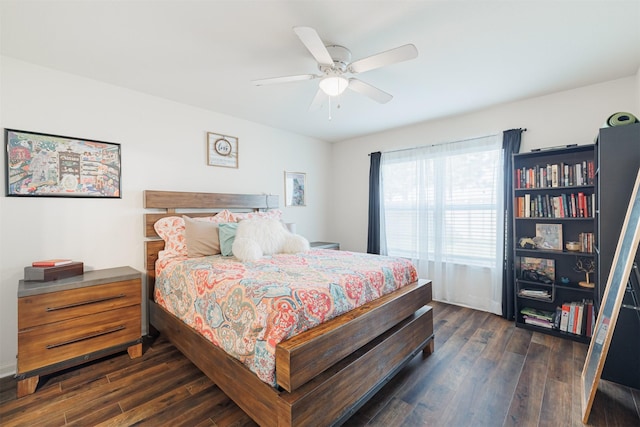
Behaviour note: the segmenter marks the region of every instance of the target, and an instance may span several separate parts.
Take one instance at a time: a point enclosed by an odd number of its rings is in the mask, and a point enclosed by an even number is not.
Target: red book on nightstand
[[[50,267],[39,267],[29,266],[24,268],[24,281],[53,281],[75,276],[83,275],[83,262],[71,262],[71,263]]]
[[[53,267],[63,265],[71,264],[73,261],[70,259],[47,259],[49,260],[44,260],[36,261],[32,262],[32,267]]]

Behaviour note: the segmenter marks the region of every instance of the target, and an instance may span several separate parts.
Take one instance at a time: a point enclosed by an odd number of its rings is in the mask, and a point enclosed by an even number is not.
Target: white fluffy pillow
[[[291,253],[289,254],[304,252],[308,251],[310,249],[310,245],[308,240],[302,236],[295,234],[290,233],[290,237],[286,240],[283,246],[280,251],[280,253]]]
[[[242,261],[253,261],[258,259],[265,255],[269,255],[279,253],[294,253],[307,251],[309,248],[309,242],[304,237],[290,233],[280,221],[273,219],[258,218],[241,221],[238,225],[235,240],[232,247],[232,251],[235,256]]]

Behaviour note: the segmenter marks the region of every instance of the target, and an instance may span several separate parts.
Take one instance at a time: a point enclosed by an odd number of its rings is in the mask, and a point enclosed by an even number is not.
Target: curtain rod
[[[446,142],[435,144],[425,145],[414,147],[398,149],[397,150],[383,151],[383,153],[391,153],[417,149],[437,146],[450,144],[454,143],[463,142],[486,137],[495,136],[499,134],[491,134],[481,137],[473,137],[460,140]],[[526,132],[528,130],[525,128],[519,128],[522,132]],[[372,154],[370,153],[367,155],[369,156]]]

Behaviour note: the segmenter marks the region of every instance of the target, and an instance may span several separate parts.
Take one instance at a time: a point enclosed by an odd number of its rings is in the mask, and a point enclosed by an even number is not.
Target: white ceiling
[[[241,1],[156,1],[152,0],[118,1],[0,0],[1,54],[164,98],[329,141],[337,141],[422,121],[463,113],[498,104],[634,75],[640,67],[640,0],[613,1],[543,0],[459,1]],[[252,85],[250,80],[287,75],[317,73],[316,62],[292,31],[292,26],[313,26],[325,42],[349,47],[355,60],[411,42],[419,50],[419,58],[357,75],[361,79],[395,96],[388,104],[378,104],[356,93],[347,91],[329,121],[328,105],[315,112],[307,111],[317,88],[317,80],[258,87]]]

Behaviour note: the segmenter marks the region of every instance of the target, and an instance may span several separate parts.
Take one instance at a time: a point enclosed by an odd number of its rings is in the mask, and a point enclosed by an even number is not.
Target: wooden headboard
[[[147,274],[149,295],[152,299],[155,280],[155,264],[158,257],[158,252],[164,249],[164,241],[159,238],[154,228],[154,223],[163,217],[185,215],[191,217],[197,217],[210,216],[224,209],[235,211],[262,211],[279,207],[279,200],[278,195],[259,195],[215,193],[183,192],[144,190],[144,208],[148,210],[155,209],[154,212],[144,212],[144,229],[145,237],[152,240],[145,241],[145,269]]]

